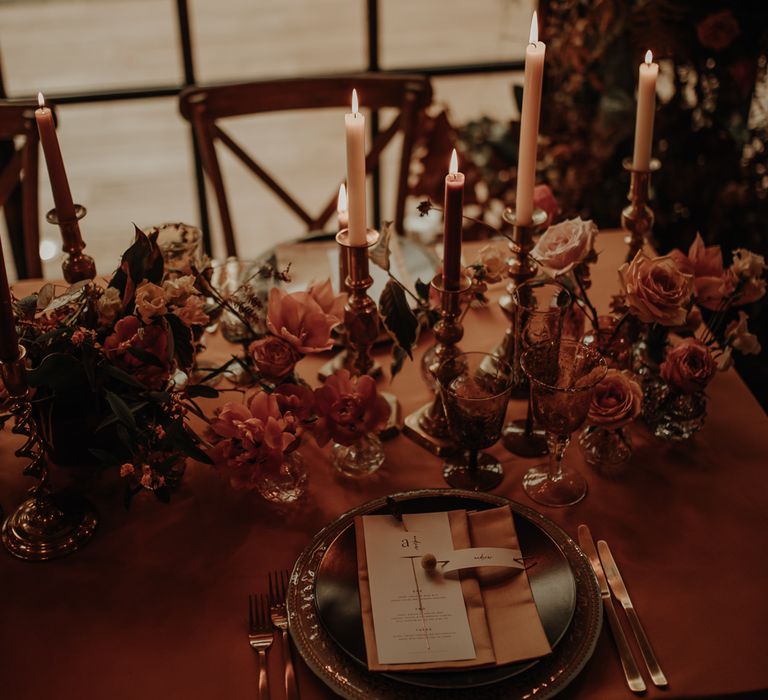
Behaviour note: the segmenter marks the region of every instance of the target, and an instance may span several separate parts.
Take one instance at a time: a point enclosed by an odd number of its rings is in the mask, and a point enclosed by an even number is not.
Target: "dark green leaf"
[[[392,380],[399,373],[402,368],[407,355],[407,353],[398,345],[393,346],[392,361],[390,368]]]
[[[96,433],[106,427],[115,423],[119,420],[119,416],[115,412],[115,414],[108,416],[96,427]],[[134,414],[150,404],[148,403],[150,402],[144,401],[134,405],[130,407],[130,412]]]
[[[70,389],[75,389],[88,383],[83,366],[79,360],[73,356],[65,353],[51,353],[45,357],[39,366],[27,372],[27,382],[34,387],[47,387],[56,392],[60,392]]]
[[[415,290],[418,297],[426,302],[430,301],[429,300],[430,291],[431,287],[429,283],[424,283],[421,279],[417,279],[415,283]]]
[[[211,465],[212,461],[208,455],[199,447],[195,440],[183,424],[180,419],[173,422],[166,427],[166,437],[174,446],[188,456],[203,463]]]
[[[187,369],[191,368],[194,358],[194,350],[191,331],[175,314],[168,314],[165,316],[171,330],[175,355],[180,365],[183,369]]]
[[[129,347],[128,352],[144,363],[150,365],[166,370],[166,366],[161,359],[154,354],[141,348],[135,347]]]
[[[121,382],[130,386],[143,390],[147,388],[145,385],[126,372],[106,362],[102,362],[99,366],[100,371]]]
[[[204,384],[195,384],[187,386],[186,392],[187,396],[191,398],[201,397],[204,398],[218,398],[219,392],[214,388]]]
[[[110,391],[105,391],[105,397],[111,409],[119,421],[128,428],[136,430],[136,421],[130,408],[120,396]]]
[[[30,320],[33,318],[37,307],[37,302],[38,294],[32,294],[17,301],[14,305],[18,316],[25,319]]]
[[[375,265],[388,272],[390,269],[390,240],[392,228],[392,222],[383,222],[379,241],[375,247],[369,250],[368,257]]]
[[[412,360],[412,349],[417,337],[418,322],[409,305],[403,289],[394,280],[390,279],[383,290],[379,300],[379,309],[386,329],[396,342],[408,355]]]

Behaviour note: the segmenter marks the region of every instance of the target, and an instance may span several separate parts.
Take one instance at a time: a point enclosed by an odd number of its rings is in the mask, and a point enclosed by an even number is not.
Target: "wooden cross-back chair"
[[[9,209],[5,211],[18,277],[42,277],[42,267],[39,255],[39,232],[38,193],[39,139],[34,114],[36,103],[29,101],[0,101],[0,207]],[[19,185],[21,189],[21,226],[18,227],[17,196]]]
[[[369,172],[377,166],[382,151],[400,131],[403,135],[399,166],[395,222],[398,231],[402,232],[410,162],[420,114],[431,102],[432,94],[428,78],[416,75],[390,76],[370,74],[348,76],[276,80],[185,89],[180,96],[180,112],[193,126],[204,169],[214,191],[221,220],[227,255],[237,255],[235,238],[226,191],[216,149],[216,141],[224,145],[303,221],[308,231],[321,229],[336,211],[337,190],[330,194],[327,204],[319,214],[313,215],[220,126],[218,119],[269,112],[344,107],[349,111],[352,89],[356,88],[360,96],[361,108],[371,110],[394,108],[398,113],[372,142],[366,157],[366,167]],[[343,148],[343,122],[339,121],[340,148]]]

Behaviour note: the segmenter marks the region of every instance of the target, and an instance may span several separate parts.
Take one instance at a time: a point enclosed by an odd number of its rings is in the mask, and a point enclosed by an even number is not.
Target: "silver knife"
[[[599,584],[604,610],[619,654],[620,660],[628,686],[633,692],[641,693],[646,691],[646,685],[640,673],[614,608],[610,592],[589,527],[583,524],[578,526],[578,541],[581,548],[588,557]]]
[[[660,687],[667,686],[668,682],[658,662],[642,625],[636,612],[607,542],[601,540],[596,543],[598,551],[610,588],[625,610],[645,662],[654,684]]]

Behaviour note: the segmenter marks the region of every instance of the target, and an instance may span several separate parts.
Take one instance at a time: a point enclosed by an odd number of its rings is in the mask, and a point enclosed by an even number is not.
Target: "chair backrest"
[[[358,88],[367,109],[376,110],[392,108],[397,111],[394,118],[374,139],[366,156],[366,167],[369,172],[377,166],[381,152],[398,132],[403,134],[399,165],[395,223],[398,231],[402,232],[410,162],[420,114],[431,102],[432,94],[428,77],[413,75],[394,76],[370,74],[346,76],[280,80],[190,88],[182,92],[180,99],[180,112],[193,126],[204,169],[214,190],[221,219],[227,255],[237,255],[234,232],[221,170],[215,148],[216,141],[224,145],[303,221],[309,231],[321,229],[335,212],[337,192],[331,193],[327,205],[314,217],[261,165],[225,132],[217,121],[224,118],[278,111],[300,110],[349,106],[353,88]]]
[[[0,207],[6,209],[6,218],[19,277],[42,277],[42,268],[39,252],[38,173],[39,158],[38,151],[39,138],[34,115],[36,104],[31,101],[14,101],[0,100]],[[21,186],[21,229],[17,231],[10,224],[17,213],[9,211],[15,204],[15,194]]]

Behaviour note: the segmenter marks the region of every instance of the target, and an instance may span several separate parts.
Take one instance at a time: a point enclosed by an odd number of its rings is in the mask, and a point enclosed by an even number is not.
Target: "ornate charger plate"
[[[452,499],[485,504],[489,506],[510,505],[517,518],[524,517],[549,536],[567,560],[577,586],[572,620],[550,655],[488,684],[473,687],[441,688],[422,687],[401,681],[396,674],[371,673],[337,644],[324,626],[318,614],[315,596],[317,576],[327,550],[357,515],[376,511],[385,508],[385,498],[380,498],[353,509],[319,532],[298,559],[292,573],[287,600],[290,630],[295,644],[309,666],[333,691],[344,697],[363,700],[371,696],[383,698],[429,698],[466,697],[469,691],[473,698],[526,698],[533,695],[539,698],[551,697],[564,688],[581,670],[593,652],[600,631],[602,607],[598,586],[587,559],[568,535],[552,522],[536,511],[496,495],[449,489],[430,489],[394,494],[398,501],[435,499],[435,510],[441,510],[441,501]],[[408,510],[406,502],[402,509]]]

